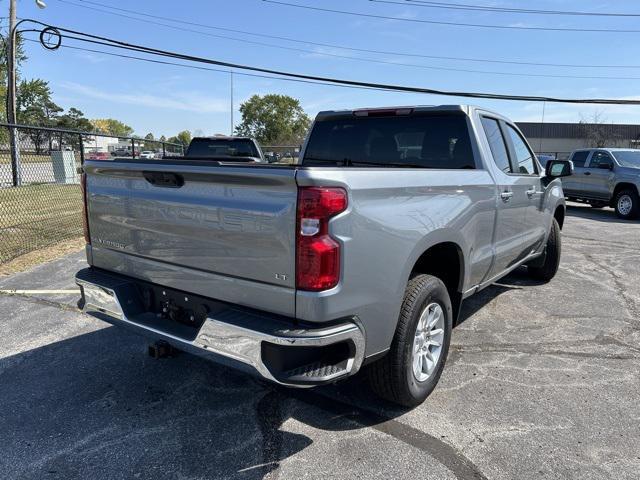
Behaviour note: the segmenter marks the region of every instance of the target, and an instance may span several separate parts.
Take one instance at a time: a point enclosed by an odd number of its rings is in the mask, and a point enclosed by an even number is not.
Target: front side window
[[[482,117],[481,121],[488,141],[489,143],[492,155],[497,166],[505,173],[511,173],[511,167],[509,161],[508,152],[498,121],[492,118]]]
[[[531,151],[522,137],[511,125],[507,125],[507,131],[513,145],[515,154],[516,171],[514,173],[526,175],[532,175],[537,173],[535,166],[534,154]]]
[[[592,157],[591,161],[589,165],[590,168],[600,168],[602,164],[602,166],[612,166],[613,163],[611,157],[607,153],[603,152],[595,152]]]

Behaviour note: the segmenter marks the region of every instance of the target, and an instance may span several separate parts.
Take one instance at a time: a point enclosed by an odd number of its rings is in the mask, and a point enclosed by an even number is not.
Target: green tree
[[[93,126],[89,119],[84,116],[83,112],[78,109],[72,107],[63,115],[58,118],[57,125],[59,128],[71,130],[76,130],[86,132],[90,132],[93,130]],[[63,144],[70,145],[76,150],[80,148],[80,139],[78,135],[74,134],[61,134],[61,140]],[[88,135],[83,137],[87,139],[92,138]]]
[[[190,131],[187,130],[179,132],[176,136],[169,137],[166,141],[170,143],[182,144],[184,147],[188,146],[191,140],[192,136]]]
[[[16,102],[17,110],[17,119],[18,123],[29,125],[51,127],[56,125],[59,113],[63,111],[51,98],[51,91],[46,81],[39,79],[33,80],[25,80],[21,81],[18,87]],[[51,133],[39,130],[26,130],[26,135],[30,138],[37,153],[41,153],[43,147],[47,142],[51,149]]]
[[[157,142],[153,141],[155,140],[153,133],[149,133],[143,138],[145,138],[144,149],[147,150],[156,150],[159,146]]]
[[[93,125],[93,129],[98,132],[110,135],[117,137],[130,137],[133,133],[133,128],[117,120],[110,118],[103,119],[95,119],[91,120],[91,124]]]
[[[299,100],[285,95],[269,94],[264,96],[254,95],[240,106],[240,111],[242,115],[242,120],[235,130],[235,134],[254,137],[261,143],[266,145],[289,144],[299,145],[303,140],[309,127],[311,120],[301,107]]]

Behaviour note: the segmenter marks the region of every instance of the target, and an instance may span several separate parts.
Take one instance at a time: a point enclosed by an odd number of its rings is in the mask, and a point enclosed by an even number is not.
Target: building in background
[[[541,154],[547,154],[559,159],[567,158],[568,154],[575,149],[595,147],[640,148],[640,125],[595,123],[551,123],[529,122],[517,122],[518,126],[527,138],[536,153]]]

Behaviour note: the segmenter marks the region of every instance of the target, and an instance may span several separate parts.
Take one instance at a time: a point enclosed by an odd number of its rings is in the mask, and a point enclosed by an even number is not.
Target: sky
[[[282,0],[291,3],[397,18],[376,18],[303,9],[259,0],[141,0],[125,2],[114,0],[46,0],[47,8],[39,9],[32,0],[18,0],[18,17],[146,46],[235,63],[313,75],[450,90],[578,98],[591,97],[640,98],[640,33],[570,32],[480,28],[429,24],[422,20],[515,26],[640,30],[638,18],[543,15],[465,11],[422,7],[414,1],[328,0]],[[65,108],[77,107],[89,118],[116,118],[133,127],[136,134],[173,135],[182,129],[206,135],[229,132],[231,123],[231,74],[137,61],[67,48],[71,46],[139,56],[146,56],[64,38],[60,49],[50,52],[36,42],[25,42],[28,59],[21,67],[22,78],[42,78],[49,82],[56,103]],[[575,122],[592,119],[596,113],[605,122],[640,123],[640,106],[594,106],[486,100],[408,93],[374,91],[243,76],[239,70],[233,76],[233,107],[235,124],[240,121],[239,105],[254,94],[280,93],[296,97],[310,117],[323,110],[409,105],[429,105],[470,103],[495,110],[517,121],[541,121],[550,122]],[[558,10],[640,13],[637,0],[538,0],[525,3],[527,8]],[[424,58],[424,55],[556,64],[579,64],[587,67],[521,65]],[[501,0],[446,0],[446,2],[524,8],[524,2]],[[322,46],[264,37],[275,36],[330,45]],[[337,47],[383,51],[388,53],[361,52]],[[221,29],[240,30],[264,36],[250,35]],[[2,0],[0,10],[8,10],[8,0]],[[26,38],[37,39],[38,33],[25,33]],[[613,65],[617,68],[597,68],[593,65]],[[115,8],[141,12],[138,16]],[[564,78],[570,76],[610,78]],[[196,26],[175,21],[201,24]]]

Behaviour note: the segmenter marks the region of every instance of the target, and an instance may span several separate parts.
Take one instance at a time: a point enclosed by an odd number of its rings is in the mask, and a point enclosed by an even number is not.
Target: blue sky
[[[529,74],[640,77],[640,68],[615,69],[526,66],[429,59],[385,54],[361,53],[177,24],[177,29],[100,12],[79,6],[102,8],[79,0],[46,0],[48,7],[40,11],[32,0],[18,0],[18,16],[148,46],[244,64],[324,76],[443,89],[568,97],[640,98],[640,80],[586,79],[533,77]],[[299,9],[253,0],[231,0],[139,1],[91,0],[98,3],[201,24],[351,47],[417,54],[551,63],[640,65],[640,33],[582,33],[499,30],[432,25],[413,22],[359,17]],[[39,77],[49,81],[56,102],[65,108],[76,106],[90,118],[114,117],[132,126],[137,134],[171,135],[185,129],[203,134],[228,133],[230,128],[230,83],[228,74],[141,62],[63,48],[53,52],[44,50],[39,44],[26,42],[28,58],[22,69],[23,78]],[[279,93],[295,96],[310,115],[328,109],[417,104],[472,103],[494,109],[518,121],[541,121],[542,103],[473,100],[426,95],[372,91],[303,84],[234,75],[235,121],[240,121],[238,106],[253,94]],[[375,3],[368,0],[289,0],[294,3],[404,18],[494,24],[597,28],[638,29],[638,18],[602,18],[483,13],[422,8],[401,0],[396,4]],[[545,121],[579,121],[597,113],[608,122],[633,123],[640,122],[640,106],[581,106],[546,104]],[[527,8],[574,10],[640,12],[640,7],[635,0],[598,1],[558,0],[540,0],[525,3]],[[422,68],[324,56],[326,53],[432,67]],[[525,75],[511,76],[440,70],[436,68],[451,68],[518,73]],[[221,35],[304,50],[295,51],[246,43],[212,36]],[[520,1],[482,0],[481,4],[523,8]],[[108,48],[63,40],[63,44],[104,50]],[[182,31],[178,28],[194,29],[202,33]],[[2,1],[0,8],[8,9],[8,1]]]

